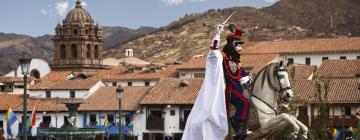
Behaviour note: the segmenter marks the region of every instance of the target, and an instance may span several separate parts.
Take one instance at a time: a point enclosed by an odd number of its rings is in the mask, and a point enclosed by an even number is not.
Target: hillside
[[[51,60],[52,55],[53,51],[53,44],[51,40],[51,35],[46,35],[38,37],[35,37],[24,35],[9,33],[0,33],[0,61],[1,59],[0,68],[0,74],[5,74],[14,69],[19,65],[18,60],[21,56],[22,52],[26,51],[34,58],[40,58],[48,61]],[[156,28],[150,27],[141,27],[135,30],[123,27],[103,27],[104,41],[104,49],[112,48],[115,44],[124,43],[131,39],[143,36],[147,34],[156,30]]]
[[[130,44],[133,46],[135,52],[134,56],[142,58],[148,61],[159,62],[186,61],[194,55],[201,54],[205,54],[209,44],[214,34],[214,27],[217,23],[221,23],[235,10],[238,12],[228,21],[239,25],[246,32],[245,39],[248,42],[284,39],[296,39],[326,37],[335,37],[345,35],[360,36],[360,1],[356,0],[346,0],[340,1],[330,0],[281,0],[272,6],[259,9],[248,7],[236,7],[216,10],[212,9],[203,13],[188,14],[153,33],[137,39],[132,40],[125,44],[117,44],[115,48],[105,51],[105,57],[111,57],[120,58],[124,56],[123,46]],[[331,13],[334,13],[333,20],[333,28],[330,28],[330,23]],[[224,38],[227,33],[223,33]]]

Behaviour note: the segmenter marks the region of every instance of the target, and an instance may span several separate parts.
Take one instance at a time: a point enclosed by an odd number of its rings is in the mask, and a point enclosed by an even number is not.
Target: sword
[[[222,23],[224,26],[227,22],[237,11],[235,11]]]

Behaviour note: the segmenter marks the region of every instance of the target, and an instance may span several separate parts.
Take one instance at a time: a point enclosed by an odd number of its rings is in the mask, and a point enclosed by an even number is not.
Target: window
[[[340,59],[345,60],[346,60],[346,56],[340,56]]]
[[[306,65],[310,65],[311,63],[311,58],[307,57],[305,59],[305,63]]]
[[[184,110],[184,120],[186,121],[188,117],[190,114],[191,110]]]
[[[117,82],[112,82],[112,86],[117,86]]]
[[[351,107],[345,107],[345,115],[351,115]]]
[[[70,91],[70,98],[75,98],[75,91]]]
[[[156,119],[162,118],[162,111],[160,110],[150,110],[149,118]]]
[[[357,56],[357,59],[360,59],[360,56]]]
[[[150,86],[150,82],[148,81],[146,81],[145,84],[145,86]]]
[[[94,50],[94,56],[96,60],[99,56],[99,46],[97,45],[95,45]]]
[[[107,118],[109,123],[114,124],[115,124],[114,119],[114,115],[112,114],[107,114]]]
[[[97,121],[96,114],[90,114],[90,121],[89,125],[97,125]]]
[[[290,65],[294,63],[294,59],[292,58],[288,58],[287,63],[287,65]]]
[[[31,76],[37,79],[40,79],[40,73],[37,69],[33,69],[32,71],[31,69],[30,76]]]
[[[3,121],[0,121],[0,127],[1,129],[4,128],[3,125]]]
[[[61,59],[66,59],[66,47],[63,43],[60,47],[60,55]]]
[[[43,116],[43,122],[42,120],[43,124],[43,127],[49,127],[49,126],[51,123],[51,116]],[[41,126],[40,125],[40,127],[41,127]]]
[[[74,29],[73,32],[74,35],[77,35],[78,34],[78,30],[76,29]]]
[[[71,45],[72,54],[72,58],[75,59],[77,58],[77,46],[74,44]]]
[[[175,110],[170,110],[170,114],[171,116],[175,116]]]
[[[91,58],[91,45],[89,43],[87,46],[87,50],[86,55],[87,53],[87,58]]]
[[[51,91],[46,91],[46,98],[51,98]]]
[[[322,57],[322,61],[328,60],[330,58],[326,57]]]
[[[64,116],[63,121],[64,122],[63,126],[60,127],[65,127],[69,126],[68,116]]]
[[[132,86],[132,82],[128,82],[128,86]]]
[[[205,77],[205,73],[194,73],[194,78],[204,78]]]

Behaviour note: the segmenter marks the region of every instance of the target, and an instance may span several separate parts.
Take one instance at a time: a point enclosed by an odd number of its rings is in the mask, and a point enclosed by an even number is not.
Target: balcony
[[[151,130],[164,130],[164,119],[160,118],[147,118],[146,121],[146,129]]]
[[[355,126],[357,123],[358,119],[354,116],[345,116],[345,118],[344,118],[341,116],[332,116],[328,119],[328,123],[333,126],[336,127],[340,127],[344,125],[345,126]],[[318,118],[314,118],[313,116],[312,121],[312,125],[315,126],[313,125],[318,125],[320,123],[324,123]]]

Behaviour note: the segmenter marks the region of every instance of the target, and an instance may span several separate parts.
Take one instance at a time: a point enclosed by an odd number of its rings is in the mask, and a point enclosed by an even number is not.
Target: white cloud
[[[58,15],[63,16],[65,15],[69,8],[69,4],[68,1],[64,1],[56,3],[55,9]]]
[[[41,14],[46,15],[49,13],[44,9],[43,8],[40,12]]]
[[[262,0],[265,2],[270,3],[274,3],[280,0]]]
[[[161,0],[161,1],[170,6],[175,6],[180,4],[184,2],[184,0]]]
[[[87,6],[87,3],[84,1],[82,1],[81,4],[84,8],[85,7]]]

